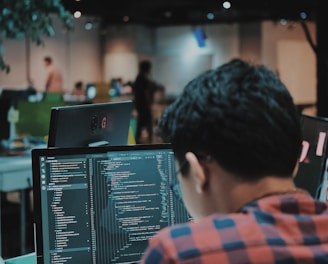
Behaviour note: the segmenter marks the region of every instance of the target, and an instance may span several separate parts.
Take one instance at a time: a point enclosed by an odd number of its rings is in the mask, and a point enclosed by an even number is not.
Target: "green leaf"
[[[52,20],[50,15],[54,15],[60,18],[64,25],[68,30],[72,30],[74,26],[73,23],[73,17],[71,13],[65,9],[65,8],[62,4],[61,0],[0,0],[0,71],[10,72],[10,67],[5,60],[5,51],[1,37],[11,39],[20,39],[26,37],[30,37],[30,39],[38,45],[43,45],[42,37],[46,36],[51,37],[55,35]]]

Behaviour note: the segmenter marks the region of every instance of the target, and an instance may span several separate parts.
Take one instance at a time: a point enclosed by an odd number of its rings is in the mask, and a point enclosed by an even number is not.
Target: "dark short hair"
[[[44,62],[45,61],[49,63],[52,63],[52,58],[49,56],[45,56],[44,58]]]
[[[83,88],[83,82],[81,81],[77,81],[75,84],[75,88],[79,89],[79,90]]]
[[[151,70],[152,65],[150,61],[148,60],[142,60],[144,61],[140,61],[139,66],[139,70],[141,73],[145,73],[146,74],[150,72]]]
[[[239,59],[235,59],[215,69],[207,71],[188,83],[179,97],[166,108],[158,123],[158,134],[163,138],[164,142],[171,142],[179,162],[183,161],[186,151],[192,151],[197,154],[203,153],[212,157],[225,169],[246,180],[255,180],[268,175],[275,175],[281,177],[290,177],[293,171],[298,158],[301,145],[301,137],[300,119],[292,98],[286,87],[279,79],[276,74],[264,65],[254,65]]]

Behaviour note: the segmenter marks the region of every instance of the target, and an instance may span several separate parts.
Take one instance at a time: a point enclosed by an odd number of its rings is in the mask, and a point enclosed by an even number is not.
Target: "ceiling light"
[[[300,12],[300,18],[305,20],[306,18],[307,20],[307,13],[305,12]]]
[[[231,2],[229,1],[224,1],[222,5],[224,7],[222,8],[229,9],[231,8]]]
[[[209,20],[213,20],[215,17],[214,13],[210,12],[207,14],[207,19]]]
[[[281,26],[282,25],[286,25],[287,24],[287,20],[285,19],[280,19]]]
[[[81,16],[81,12],[79,11],[75,11],[74,14],[73,14],[75,18],[80,18]]]
[[[94,27],[93,26],[92,22],[89,21],[85,23],[85,28],[86,30],[90,30]]]

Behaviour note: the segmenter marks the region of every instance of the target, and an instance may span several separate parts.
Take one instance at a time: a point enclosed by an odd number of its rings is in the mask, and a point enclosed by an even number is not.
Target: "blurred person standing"
[[[47,93],[64,93],[63,84],[63,79],[62,74],[59,69],[58,69],[54,66],[52,57],[48,56],[47,56],[43,59],[47,71],[47,75],[46,79],[45,90]]]
[[[148,143],[152,143],[153,133],[153,123],[152,112],[153,94],[156,87],[156,84],[152,81],[150,77],[152,65],[150,61],[144,60],[139,63],[139,71],[137,76],[132,86],[134,98],[135,108],[137,112],[137,120],[136,139],[136,143],[142,143],[142,132],[145,128],[147,132],[147,139]]]

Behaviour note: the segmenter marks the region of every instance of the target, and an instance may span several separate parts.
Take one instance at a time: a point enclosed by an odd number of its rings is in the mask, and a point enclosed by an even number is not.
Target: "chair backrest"
[[[6,99],[0,98],[0,141],[3,140],[8,139],[10,135],[10,127],[7,116],[8,116],[8,112],[11,105],[11,101],[8,99]]]
[[[65,105],[65,101],[49,101],[45,100],[36,102],[30,102],[26,100],[20,100],[17,104],[17,109],[19,112],[19,120],[16,124],[16,133],[19,135],[35,136],[40,137],[38,136],[44,137],[48,135],[49,129],[51,108],[57,106],[61,106]]]
[[[64,101],[63,95],[64,94],[55,92],[53,93],[44,93],[43,100],[49,102],[60,102]]]

